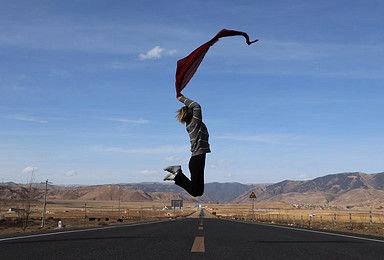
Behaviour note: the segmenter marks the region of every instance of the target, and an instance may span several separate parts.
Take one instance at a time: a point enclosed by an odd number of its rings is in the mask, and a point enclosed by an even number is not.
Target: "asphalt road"
[[[154,223],[126,225],[87,230],[70,230],[51,233],[16,236],[10,238],[0,237],[0,259],[142,259],[328,259],[383,259],[384,253],[384,240],[379,240],[355,236],[356,235],[330,234],[309,230],[303,230],[287,227],[270,226],[250,223],[246,223],[217,219],[186,219]]]

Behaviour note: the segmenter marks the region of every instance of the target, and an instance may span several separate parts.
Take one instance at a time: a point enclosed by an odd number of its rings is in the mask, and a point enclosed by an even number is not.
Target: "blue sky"
[[[328,174],[352,171],[375,173],[384,171],[383,121],[384,81],[384,1],[192,1],[100,1],[96,0],[38,1],[3,0],[0,5],[0,178],[4,181],[26,182],[33,168],[36,181],[48,179],[57,184],[93,184],[162,181],[164,166],[181,163],[186,172],[189,155],[189,140],[185,127],[174,120],[175,112],[182,104],[176,100],[174,86],[176,62],[207,41],[223,28],[247,32],[251,38],[260,41],[250,46],[246,45],[243,37],[223,38],[210,49],[196,74],[184,91],[184,95],[200,103],[203,109],[203,117],[210,133],[211,153],[207,156],[206,182],[272,183],[288,179],[310,179]]]

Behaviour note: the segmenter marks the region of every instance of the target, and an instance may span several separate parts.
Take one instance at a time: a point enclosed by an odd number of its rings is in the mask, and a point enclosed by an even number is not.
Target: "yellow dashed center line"
[[[191,252],[205,252],[204,239],[204,237],[195,237],[195,239],[192,247]]]
[[[197,229],[202,230],[203,230],[203,227],[202,226]]]

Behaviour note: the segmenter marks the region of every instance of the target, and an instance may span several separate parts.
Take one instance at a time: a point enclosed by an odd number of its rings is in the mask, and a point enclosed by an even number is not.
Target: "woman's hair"
[[[177,110],[176,120],[177,119],[180,123],[185,124],[183,123],[189,124],[193,116],[193,110],[185,106]]]

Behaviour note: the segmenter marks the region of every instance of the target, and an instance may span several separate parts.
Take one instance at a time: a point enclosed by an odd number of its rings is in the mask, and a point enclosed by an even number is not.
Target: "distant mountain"
[[[204,194],[213,202],[227,202],[231,201],[241,194],[250,189],[254,185],[247,185],[239,183],[234,182],[232,183],[221,183],[215,182],[213,183],[209,183],[205,185],[205,190]]]
[[[314,204],[375,204],[384,202],[384,173],[371,174],[367,174],[359,172],[350,172],[348,173],[331,174],[311,180],[303,181],[293,181],[287,180],[274,184],[263,186],[256,186],[243,193],[233,200],[233,202],[242,202],[249,201],[249,195],[253,190],[257,197],[256,201],[280,201],[290,203],[303,204],[301,203]],[[362,193],[365,196],[361,197]]]
[[[204,190],[204,195],[200,198],[194,198],[196,200],[206,202],[225,202],[230,201],[235,198],[242,193],[252,187],[252,185],[247,185],[239,183],[221,183],[216,182],[205,184]],[[177,193],[192,198],[185,190],[178,186],[171,183],[137,183],[133,184],[117,184],[120,186],[132,190],[141,190],[145,192],[158,192]]]
[[[97,200],[104,201],[120,199],[124,201],[169,201],[173,199],[181,199],[192,202],[223,202],[238,203],[249,202],[249,195],[254,191],[257,197],[256,202],[282,202],[292,204],[340,205],[379,205],[384,204],[384,173],[371,174],[367,174],[359,172],[349,172],[347,173],[332,174],[310,180],[302,181],[287,180],[274,184],[255,184],[249,185],[238,183],[209,183],[205,184],[205,191],[203,196],[195,198],[191,196],[183,189],[171,183],[127,183],[103,185],[86,186],[78,185],[49,185],[48,199],[53,200]],[[11,183],[0,184],[0,190],[3,198],[12,199],[19,199],[21,194],[25,193],[26,185]],[[40,183],[33,186],[38,190],[38,199],[43,198],[43,193],[46,185]]]
[[[132,190],[127,188],[120,185],[101,185],[99,186],[82,187],[77,189],[57,190],[49,191],[48,196],[49,199],[58,200],[84,200],[107,201],[115,201],[119,200],[126,201],[169,201],[173,199],[189,201],[196,201],[177,193],[163,192],[146,192],[142,190]]]

